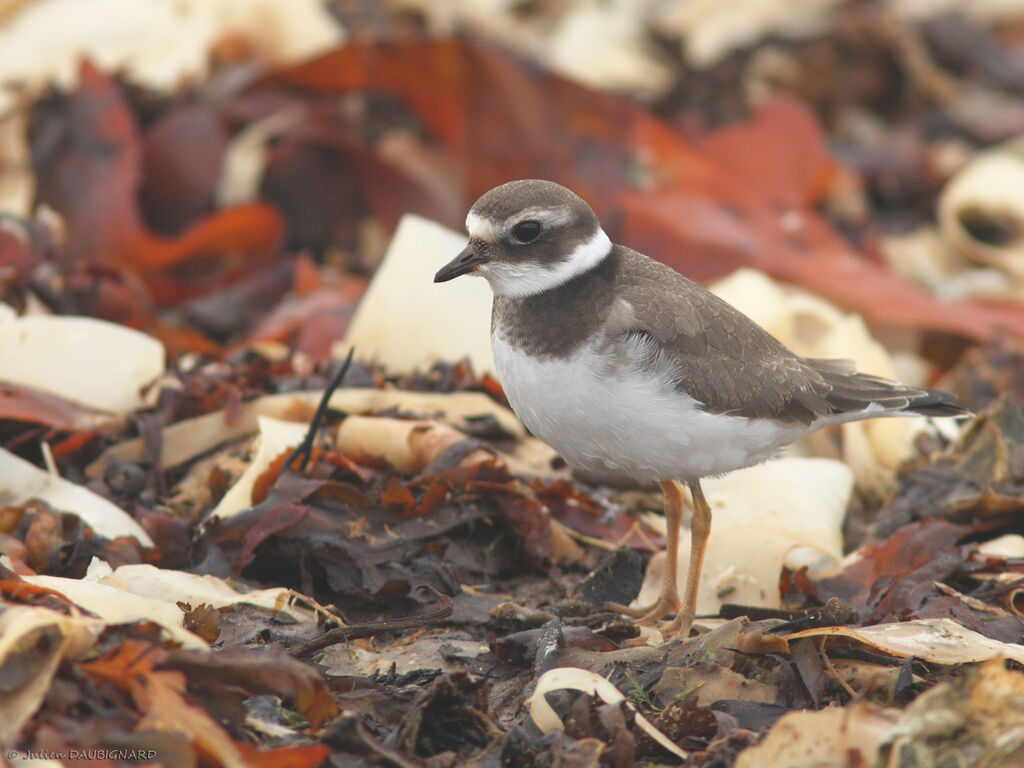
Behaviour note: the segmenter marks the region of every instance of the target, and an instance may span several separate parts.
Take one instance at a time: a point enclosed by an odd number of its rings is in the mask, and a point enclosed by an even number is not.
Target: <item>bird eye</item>
[[[512,233],[517,240],[522,243],[529,243],[535,240],[540,234],[542,228],[539,222],[532,220],[528,220],[519,223],[513,228]]]

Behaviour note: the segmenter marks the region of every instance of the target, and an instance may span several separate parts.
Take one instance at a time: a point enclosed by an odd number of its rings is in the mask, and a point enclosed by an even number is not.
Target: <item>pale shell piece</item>
[[[30,218],[36,191],[36,179],[31,160],[31,153],[28,141],[28,127],[29,117],[28,108],[4,110],[0,109],[0,210],[13,217]],[[13,220],[4,223],[6,228],[16,229]]]
[[[336,433],[336,447],[345,454],[383,459],[404,474],[417,474],[422,471],[449,446],[466,439],[464,434],[446,425],[424,420],[406,420],[377,417],[349,416],[340,424]],[[481,452],[481,457],[490,453]]]
[[[144,620],[157,623],[186,648],[207,648],[207,644],[198,636],[185,629],[183,625],[184,613],[174,602],[136,595],[119,588],[87,580],[41,575],[22,577],[29,583],[56,591],[75,604],[96,615],[107,624],[127,623]]]
[[[548,42],[546,59],[552,69],[562,75],[595,89],[628,92],[635,98],[645,96],[653,97],[663,93],[672,85],[671,70],[653,55],[651,46],[644,41],[645,29],[637,9],[625,3],[576,4],[560,21]]]
[[[997,538],[979,544],[978,550],[981,554],[1011,558],[1024,558],[1024,537],[1019,534],[1006,534]]]
[[[164,601],[171,604],[186,603],[194,607],[203,604],[218,608],[243,604],[256,606],[290,615],[298,621],[315,621],[318,615],[327,617],[340,624],[340,618],[308,597],[287,588],[269,588],[241,592],[223,579],[209,574],[203,575],[170,569],[162,569],[149,564],[126,564],[113,569],[104,561],[94,558],[85,576],[86,580],[118,589],[144,598]]]
[[[714,0],[689,0],[685,2],[661,3],[654,22],[662,33],[681,36],[684,43],[684,52],[690,64],[700,68],[712,66],[738,47],[748,46],[769,36],[799,39],[817,33],[829,26],[829,13],[839,4],[839,0],[791,0],[785,4],[773,0],[734,0],[725,3]]]
[[[222,410],[178,422],[163,429],[161,465],[166,468],[178,466],[219,445],[254,433],[258,428],[258,417],[265,416],[307,424],[323,395],[322,390],[265,396],[242,404],[230,423]],[[505,432],[519,438],[525,436],[525,430],[515,415],[482,392],[431,393],[393,389],[359,388],[343,388],[335,391],[330,400],[330,407],[353,414],[374,413],[394,408],[420,413],[437,413],[439,420],[458,426],[472,417],[492,416]],[[114,460],[136,462],[146,460],[145,448],[141,438],[135,438],[111,447],[85,471],[88,477],[99,477],[107,463]]]
[[[996,268],[1014,278],[1024,278],[1024,141],[1017,139],[999,148],[982,153],[952,177],[941,193],[938,206],[938,218],[941,232],[946,241],[966,258],[974,262]]]
[[[15,740],[22,727],[32,716],[43,702],[61,660],[66,657],[75,658],[91,646],[104,630],[103,622],[80,615],[67,616],[46,608],[20,605],[5,605],[0,614],[0,671],[11,665],[11,673],[4,674],[5,680],[18,681],[26,666],[25,652],[32,656],[30,679],[20,681],[6,688],[0,699],[0,742],[10,744]]]
[[[900,379],[893,357],[870,333],[862,318],[858,314],[845,313],[824,299],[802,290],[777,283],[762,272],[743,268],[711,285],[711,290],[750,317],[798,355],[817,358],[853,359],[859,371],[892,379]],[[862,485],[873,487],[885,487],[891,472],[912,454],[915,436],[929,427],[926,419],[919,417],[893,417],[843,424],[845,459]],[[921,382],[904,379],[904,383],[913,385]],[[920,369],[924,366],[903,366]]]
[[[102,411],[125,414],[143,406],[142,390],[165,371],[165,354],[162,344],[151,336],[115,323],[87,317],[34,315],[0,322],[0,379],[41,390]]]
[[[345,34],[322,0],[37,0],[31,3],[15,3],[19,8],[6,12],[0,32],[0,80],[25,82],[37,88],[54,79],[64,87],[74,83],[79,63],[85,57],[105,71],[124,71],[131,80],[152,89],[168,91],[178,87],[187,77],[204,77],[210,66],[210,51],[217,42],[228,37],[242,37],[268,61],[276,64],[297,61],[320,53],[344,41]],[[0,97],[0,107],[7,103]]]
[[[461,252],[467,243],[467,237],[422,217],[408,214],[402,218],[386,253],[359,305],[340,348],[345,350],[354,345],[361,359],[374,359],[391,372],[411,371],[428,367],[437,360],[454,361],[467,356],[478,374],[495,372],[490,340],[491,292],[485,280],[474,276],[437,285],[432,284],[435,272]]]
[[[542,732],[563,728],[563,723],[545,698],[546,693],[562,690],[578,690],[599,698],[605,703],[614,704],[624,701],[625,697],[611,682],[591,671],[574,667],[562,667],[547,671],[538,679],[536,689],[526,702],[529,709],[531,718]],[[688,753],[673,742],[663,733],[652,725],[643,715],[636,713],[635,718],[636,724],[667,750],[684,759],[688,757]]]
[[[282,453],[292,450],[301,443],[309,428],[308,424],[280,420],[261,415],[258,419],[258,428],[259,432],[255,454],[245,472],[226,493],[211,513],[210,518],[216,520],[228,518],[253,506],[252,492],[257,480]]]

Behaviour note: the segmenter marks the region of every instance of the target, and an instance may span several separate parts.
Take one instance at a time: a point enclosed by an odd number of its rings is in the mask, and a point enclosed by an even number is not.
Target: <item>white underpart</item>
[[[695,399],[675,389],[671,365],[654,372],[640,369],[641,344],[637,344],[634,364],[615,367],[610,361],[614,359],[596,338],[567,359],[531,356],[506,341],[497,327],[491,341],[498,375],[513,410],[534,434],[552,446],[573,468],[602,479],[650,484],[669,479],[688,481],[761,463],[777,454],[782,447],[825,425],[872,416],[898,415],[874,404],[860,414],[843,414],[805,425],[706,412]]]
[[[503,261],[481,264],[477,272],[487,279],[495,294],[523,297],[543,292],[563,284],[573,278],[590,270],[608,256],[612,248],[612,243],[603,229],[598,228],[590,239],[576,247],[565,259],[549,267],[535,262],[526,261],[517,263]]]
[[[494,357],[501,384],[515,412],[532,432],[557,450],[571,467],[595,475],[647,484],[669,479],[690,480],[760,463],[777,453],[780,448],[811,430],[802,426],[788,426],[772,421],[706,413],[695,399],[675,389],[668,375],[658,375],[632,366],[609,371],[608,357],[592,342],[567,359],[534,357],[507,343],[497,331],[492,337]]]

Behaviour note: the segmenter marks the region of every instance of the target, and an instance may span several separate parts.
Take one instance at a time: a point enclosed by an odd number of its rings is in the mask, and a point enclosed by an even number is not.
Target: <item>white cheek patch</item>
[[[598,228],[590,239],[576,247],[567,258],[552,267],[548,267],[532,262],[513,263],[509,262],[490,262],[479,266],[478,272],[488,280],[495,294],[522,297],[539,293],[552,289],[593,268],[611,253],[612,243],[603,229]]]
[[[468,214],[465,222],[467,231],[471,239],[482,240],[486,242],[497,242],[500,238],[500,233],[498,225],[492,220],[481,216],[475,213],[471,210]]]

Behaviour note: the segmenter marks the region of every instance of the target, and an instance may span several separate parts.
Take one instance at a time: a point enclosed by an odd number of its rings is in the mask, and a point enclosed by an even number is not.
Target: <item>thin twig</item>
[[[826,670],[850,696],[855,701],[858,697],[856,691],[841,677],[831,660],[825,652],[825,644],[826,636],[819,637],[818,649],[818,653]]]
[[[418,588],[431,593],[440,605],[437,609],[421,615],[395,619],[387,619],[375,622],[341,627],[329,631],[317,637],[288,648],[290,655],[297,657],[307,657],[329,646],[359,638],[374,636],[382,633],[422,627],[449,617],[453,611],[452,599],[428,586],[424,585]]]
[[[330,399],[334,392],[341,384],[351,364],[354,353],[354,346],[351,347],[345,360],[328,385],[311,420],[309,428],[301,443],[295,448],[285,461],[282,472],[290,470],[295,460],[301,456],[302,462],[297,471],[301,473],[304,471],[311,456],[316,437],[329,405]]]

